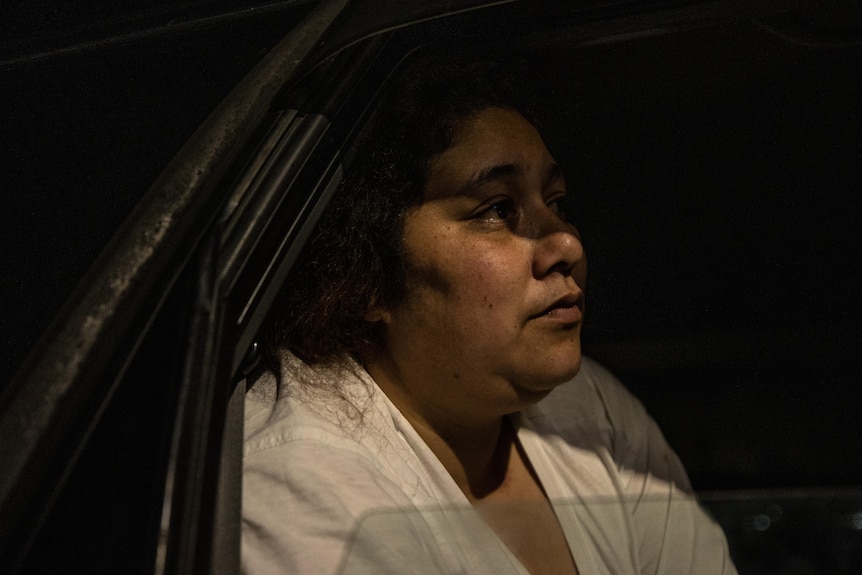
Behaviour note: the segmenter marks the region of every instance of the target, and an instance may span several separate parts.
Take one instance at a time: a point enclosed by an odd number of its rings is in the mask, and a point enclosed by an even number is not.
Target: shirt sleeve
[[[700,505],[692,491],[686,472],[681,462],[641,403],[609,372],[593,362],[586,375],[601,399],[610,431],[608,448],[613,458],[619,485],[631,513],[638,545],[641,574],[706,574],[727,575],[736,574],[722,529]]]

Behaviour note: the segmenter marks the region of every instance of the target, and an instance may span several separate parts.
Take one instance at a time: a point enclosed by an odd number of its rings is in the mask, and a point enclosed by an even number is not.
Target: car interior
[[[862,240],[857,232],[862,206],[862,10],[850,1],[827,8],[790,0],[783,2],[629,2],[467,3],[457,10],[446,3],[320,2],[242,81],[163,171],[89,272],[43,342],[2,392],[0,433],[23,439],[0,449],[0,466],[10,470],[0,485],[0,565],[5,573],[49,573],[63,566],[75,572],[237,573],[241,502],[243,395],[261,368],[259,338],[290,269],[344,173],[351,149],[390,78],[417,54],[466,52],[510,62],[526,71],[546,109],[548,146],[565,171],[572,199],[569,209],[590,258],[583,351],[610,369],[643,402],[683,461],[700,499],[725,530],[739,573],[857,573],[862,562],[862,466],[855,429],[862,409],[860,308],[857,285],[862,273]]]

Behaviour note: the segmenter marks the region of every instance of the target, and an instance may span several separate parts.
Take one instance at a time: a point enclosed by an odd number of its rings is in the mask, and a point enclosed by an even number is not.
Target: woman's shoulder
[[[311,366],[287,355],[279,374],[266,373],[247,391],[245,411],[244,474],[246,478],[266,476],[283,485],[293,484],[296,491],[313,490],[324,494],[331,487],[330,496],[350,492],[351,487],[366,491],[369,500],[374,500],[374,493],[381,489],[386,492],[403,491],[398,496],[383,494],[383,498],[407,496],[421,501],[426,500],[436,478],[424,466],[404,435],[404,426],[392,411],[385,397],[362,366],[349,359],[338,363]]]
[[[386,420],[375,387],[363,374],[363,369],[350,359],[321,365],[308,365],[286,351],[282,357],[281,370],[263,372],[248,390],[245,399],[244,453],[247,458],[255,453],[276,448],[289,451],[304,449],[311,445],[324,445],[341,450],[364,452],[370,447],[367,443],[386,433]]]
[[[426,485],[429,480],[419,469],[405,444],[377,387],[367,388],[367,373],[348,362],[340,366],[306,366],[290,360],[278,374],[266,373],[246,393],[246,430],[243,477],[243,563],[248,571],[292,572],[335,572],[351,546],[366,537],[376,541],[381,521],[385,527],[401,517],[399,525],[413,525],[418,504],[434,500]],[[395,555],[389,537],[368,552],[383,564]]]

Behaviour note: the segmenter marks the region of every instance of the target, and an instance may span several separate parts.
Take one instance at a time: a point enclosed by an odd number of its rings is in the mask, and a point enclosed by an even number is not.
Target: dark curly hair
[[[358,140],[344,179],[282,290],[274,322],[265,337],[265,346],[271,353],[284,346],[308,364],[328,361],[347,353],[356,355],[373,351],[381,342],[381,324],[366,320],[370,311],[377,306],[396,306],[404,297],[407,277],[402,244],[404,216],[410,208],[421,205],[430,162],[449,147],[461,126],[475,114],[490,107],[512,108],[537,125],[535,107],[511,66],[489,61],[470,61],[460,57],[422,58],[412,63],[387,90],[365,135]]]

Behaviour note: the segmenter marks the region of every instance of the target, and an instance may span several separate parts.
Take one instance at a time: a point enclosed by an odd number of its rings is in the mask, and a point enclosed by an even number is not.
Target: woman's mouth
[[[574,324],[583,320],[583,292],[575,292],[569,293],[559,298],[541,312],[532,317],[535,319],[542,318],[547,318],[565,324]]]

